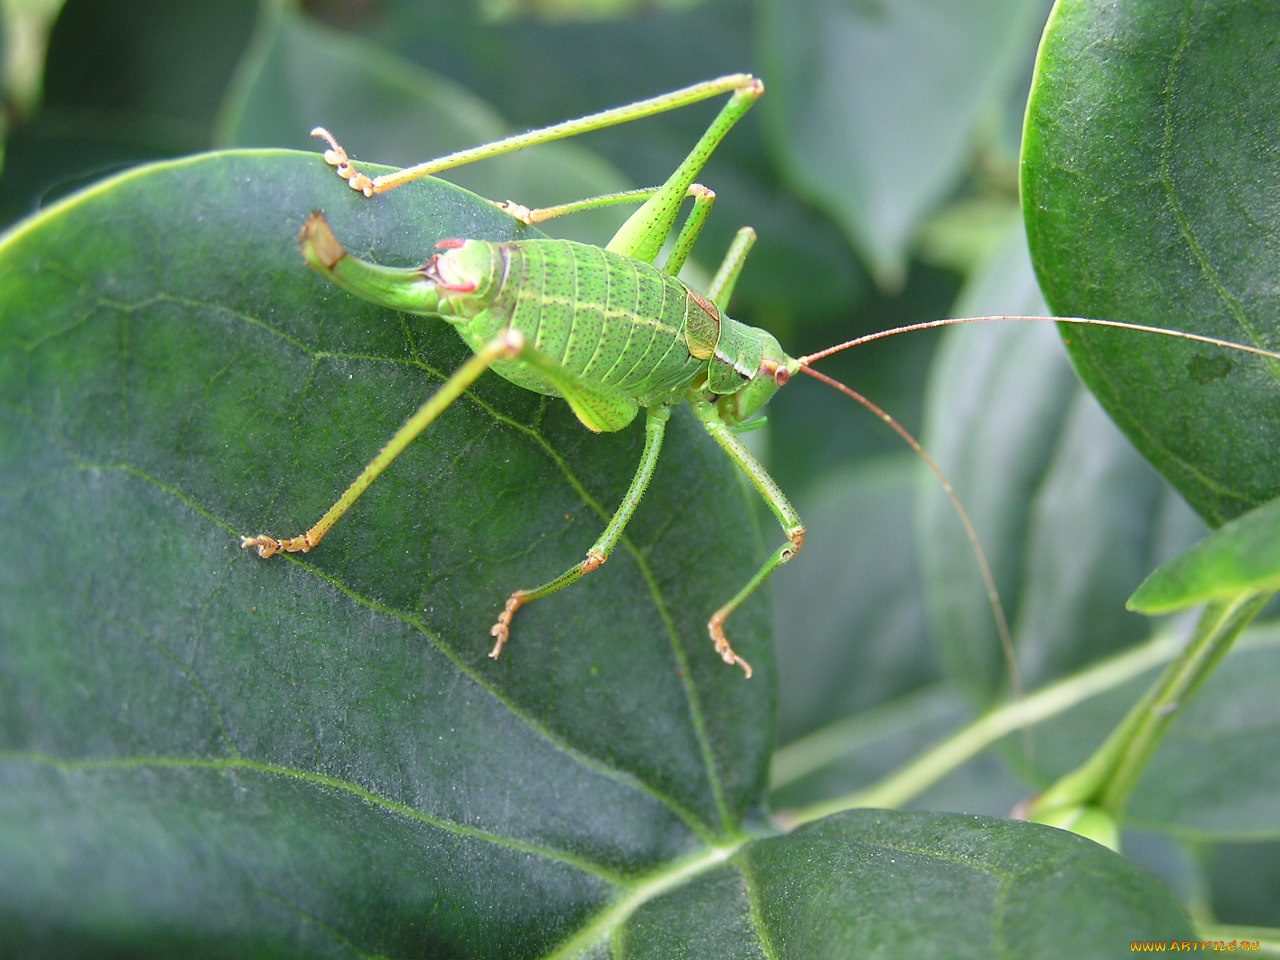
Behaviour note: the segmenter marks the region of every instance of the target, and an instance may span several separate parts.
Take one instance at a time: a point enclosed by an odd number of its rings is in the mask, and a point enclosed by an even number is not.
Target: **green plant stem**
[[[1234,942],[1259,943],[1259,950],[1253,951],[1251,946],[1248,956],[1280,958],[1280,928],[1207,923],[1195,925],[1196,932],[1204,941],[1229,943]]]
[[[1117,820],[1174,718],[1224,656],[1242,629],[1255,617],[1270,597],[1250,590],[1231,600],[1207,606],[1191,638],[1178,656],[1172,660],[1145,696],[1136,704],[1097,751],[1087,761],[1042,793],[1027,809],[1028,819],[1044,822],[1060,822],[1064,811],[1087,806],[1100,808]]]
[[[805,823],[847,809],[862,807],[894,808],[903,805],[1004,736],[1065,711],[1094,696],[1106,692],[1171,659],[1176,649],[1176,639],[1162,634],[1147,643],[986,714],[926,752],[891,775],[859,791],[820,802],[791,812],[785,819],[790,826]],[[832,738],[823,730],[781,750],[775,763],[782,769],[807,773],[837,758],[829,751],[823,763],[804,755],[814,749],[833,751],[855,739],[854,732],[841,723],[840,730],[845,736]],[[783,784],[775,779],[775,788]]]

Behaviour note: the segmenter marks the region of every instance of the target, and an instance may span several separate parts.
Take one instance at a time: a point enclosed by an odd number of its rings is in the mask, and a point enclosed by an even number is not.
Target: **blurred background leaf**
[[[761,60],[775,92],[768,109],[781,162],[793,185],[836,218],[882,284],[893,287],[902,283],[923,223],[943,205],[974,165],[980,143],[985,147],[999,133],[1003,110],[1012,103],[1048,6],[1026,0],[803,0],[772,0],[762,5],[763,33],[769,38]]]

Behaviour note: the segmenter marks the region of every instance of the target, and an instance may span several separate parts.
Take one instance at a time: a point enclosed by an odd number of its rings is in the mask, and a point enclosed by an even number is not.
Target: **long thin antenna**
[[[807,365],[811,358],[802,358],[801,371],[847,395],[884,422],[900,436],[922,460],[939,481],[962,525],[978,565],[1010,675],[1011,690],[1016,700],[1024,699],[1024,690],[1013,641],[1007,618],[987,556],[967,511],[946,474],[915,437],[885,410],[854,389]]]
[[[805,368],[812,363],[851,348],[899,334],[967,323],[998,321],[1036,321],[1108,327],[1140,332],[1165,335],[1249,353],[1273,359],[1280,360],[1280,352],[1204,335],[1147,325],[1103,319],[1075,317],[1059,317],[1032,315],[992,315],[988,316],[937,319],[903,326],[862,336],[798,359]]]
[[[811,364],[845,350],[899,334],[967,323],[998,321],[1036,321],[1106,327],[1170,336],[1223,348],[1237,350],[1280,361],[1280,352],[1205,335],[1141,324],[1094,318],[1029,315],[988,315],[988,316],[936,319],[902,326],[862,336],[833,346],[801,358],[797,361],[802,371],[850,397],[891,427],[923,461],[939,481],[963,527],[977,563],[1009,670],[1011,688],[1015,697],[1021,699],[1024,693],[1020,671],[1007,618],[987,556],[968,513],[946,474],[911,433],[883,409],[854,389],[812,368]]]

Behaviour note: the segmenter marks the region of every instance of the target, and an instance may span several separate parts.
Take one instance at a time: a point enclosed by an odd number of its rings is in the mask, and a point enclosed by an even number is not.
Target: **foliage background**
[[[231,0],[106,2],[68,0],[51,22],[46,67],[25,74],[11,44],[5,62],[9,112],[0,185],[0,219],[9,224],[86,184],[138,162],[229,146],[313,148],[305,133],[317,122],[333,128],[355,154],[398,165],[739,69],[764,76],[769,94],[725,144],[705,176],[719,200],[698,252],[709,269],[741,223],[760,232],[732,313],[772,332],[795,354],[900,323],[953,314],[1045,312],[1027,257],[1017,201],[1017,155],[1027,84],[1048,5],[1027,0],[707,3],[639,6],[578,21],[513,3],[312,3],[304,9]],[[966,545],[919,465],[891,433],[841,398],[805,381],[778,395],[763,442],[771,468],[812,529],[806,551],[772,585],[776,670],[765,668],[761,690],[725,695],[739,702],[723,721],[755,751],[769,750],[770,724],[743,732],[732,721],[777,710],[772,809],[792,810],[865,788],[1006,693],[1007,675]],[[945,336],[907,336],[833,359],[824,369],[856,386],[920,436],[953,477],[991,553],[1013,619],[1027,685],[1050,683],[1151,639],[1154,626],[1121,606],[1145,573],[1202,534],[1201,522],[1136,454],[1075,382],[1050,329],[980,326]],[[1159,758],[1134,803],[1126,853],[1169,883],[1198,919],[1280,926],[1277,812],[1266,773],[1249,763],[1276,739],[1276,719],[1254,709],[1273,699],[1274,639],[1262,633],[1226,666]],[[693,109],[540,151],[536,158],[495,161],[449,178],[482,194],[539,204],[662,179],[707,120]],[[1136,678],[1037,730],[1033,757],[1014,741],[975,758],[909,801],[912,807],[1003,816],[1020,799],[1078,762],[1136,696]],[[753,518],[741,491],[698,488],[697,537],[729,528],[747,558],[775,538],[768,517]],[[696,622],[731,570],[683,586],[681,615]],[[649,512],[642,553],[689,507],[674,496]],[[663,462],[676,490],[716,467]],[[587,216],[557,231],[602,240],[612,228]],[[1209,741],[1222,763],[1189,783]],[[709,549],[694,570],[744,563]],[[595,536],[580,526],[561,536],[570,552]],[[402,416],[381,410],[373,443]],[[757,818],[748,784],[734,802]],[[495,571],[489,594],[508,589]]]

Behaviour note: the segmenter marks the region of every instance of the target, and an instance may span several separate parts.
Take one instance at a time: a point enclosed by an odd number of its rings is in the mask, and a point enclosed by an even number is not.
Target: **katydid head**
[[[727,422],[741,424],[762,410],[779,388],[787,383],[791,376],[800,366],[799,362],[786,354],[774,336],[763,330],[753,330],[761,352],[757,373],[737,390],[720,398],[717,405],[720,412]]]

